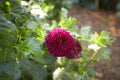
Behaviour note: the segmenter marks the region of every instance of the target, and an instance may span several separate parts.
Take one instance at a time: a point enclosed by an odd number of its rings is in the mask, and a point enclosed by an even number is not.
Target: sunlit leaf
[[[99,36],[96,32],[95,35],[94,42],[99,45],[103,47],[106,47],[106,45],[110,45],[113,41],[114,42],[115,39],[112,37],[110,37],[110,33],[106,31],[102,31]]]
[[[61,20],[59,23],[59,26],[62,28],[68,29],[69,28],[74,25],[75,25],[75,24],[77,20],[74,18],[70,18],[72,17],[68,18],[63,16],[62,15]]]

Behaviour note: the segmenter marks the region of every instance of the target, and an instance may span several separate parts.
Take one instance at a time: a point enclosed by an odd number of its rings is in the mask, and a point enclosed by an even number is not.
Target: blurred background
[[[28,50],[35,52],[33,47],[34,45],[35,47],[35,51],[39,53],[42,52],[42,48],[44,48],[44,45],[42,45],[43,41],[44,41],[44,37],[46,33],[43,35],[40,34],[41,33],[45,31],[41,31],[46,29],[46,32],[50,30],[50,28],[47,28],[53,23],[52,27],[56,27],[56,25],[60,25],[58,23],[61,18],[61,23],[69,20],[68,26],[72,24],[76,21],[75,19],[71,19],[64,18],[67,16],[67,12],[69,17],[76,18],[77,20],[78,32],[79,31],[81,27],[90,26],[91,26],[92,32],[96,32],[100,33],[101,31],[105,30],[109,31],[111,36],[116,38],[116,41],[110,46],[109,46],[112,51],[112,54],[111,59],[109,62],[103,60],[98,63],[96,63],[92,65],[95,69],[96,71],[95,76],[96,74],[95,79],[89,79],[92,80],[120,80],[120,30],[120,0],[0,0],[0,14],[5,17],[0,17],[1,22],[5,24],[7,29],[10,24],[12,25],[16,25],[18,28],[20,36],[18,39],[20,39],[19,43],[17,40],[17,34],[15,38],[17,44],[18,44],[18,51],[20,54],[19,50],[24,52],[22,53],[24,57],[29,59],[22,59],[24,60],[20,62],[23,63],[22,68],[26,70],[27,68],[28,73],[32,73],[32,78],[38,70],[43,70],[42,74],[44,74],[41,76],[37,75],[39,79],[39,77],[43,77],[43,78],[47,75],[47,71],[42,68],[47,66],[45,65],[40,68],[39,65],[35,65],[35,67],[36,68],[32,69],[34,65],[30,63],[35,63],[31,60],[36,58],[39,59],[40,63],[46,64],[46,63],[50,64],[54,61],[56,61],[56,59],[50,56],[46,56],[46,54],[39,54],[39,56],[35,53],[36,57],[32,56],[34,58],[31,58],[31,52],[29,52],[30,56],[29,57],[28,53],[24,55],[25,52],[24,49],[28,44],[33,46],[28,47]],[[39,44],[38,45],[34,39],[35,35],[34,34],[33,34],[36,25],[38,26],[36,27],[42,27],[40,28],[40,32],[39,34],[41,35],[35,34],[38,36],[40,36],[40,39],[42,43],[40,43],[42,46],[40,51],[39,47],[40,49]],[[0,65],[7,66],[3,68],[0,68],[0,73],[3,72],[4,68],[11,75],[14,70],[14,67],[3,65],[5,64],[0,64]],[[8,35],[9,32],[6,34],[8,38],[4,37],[4,34],[0,42],[4,43],[7,42],[9,43],[11,41],[11,42],[15,43]],[[48,72],[51,73],[56,67],[51,70],[51,67],[55,65],[52,64],[52,66],[46,68],[47,69],[48,68]],[[1,77],[6,77],[6,75],[4,76],[0,76],[0,80],[9,80],[9,78],[4,79]],[[29,40],[28,38],[30,38],[31,45],[29,42],[27,43],[22,43],[20,42],[22,41],[25,42]],[[52,74],[51,74],[47,76],[48,80],[52,79]],[[18,61],[19,57],[19,53],[14,60]],[[17,78],[18,78],[22,75],[21,74],[17,74]],[[13,63],[5,63],[8,65],[13,65]],[[18,65],[16,70],[20,71],[19,67]],[[13,23],[6,23],[7,21],[11,21]],[[6,44],[9,50],[9,44],[6,43]],[[20,79],[25,80],[24,76]],[[9,56],[8,59],[6,57],[5,61],[7,59],[9,62]],[[28,63],[30,66],[29,70],[28,68]],[[62,22],[61,16],[62,17],[64,17]],[[26,45],[22,47],[20,47],[24,44]],[[24,24],[26,27],[28,28],[24,28]],[[35,33],[39,32],[39,30],[35,32]],[[6,39],[10,39],[10,41],[6,40]],[[30,80],[28,76],[27,75],[28,80]],[[11,44],[10,46],[14,45],[15,44]],[[50,21],[54,20],[52,23]],[[44,58],[44,56],[49,58]],[[37,71],[35,73],[34,69]],[[34,80],[39,80],[35,78]],[[16,26],[12,26],[10,27],[14,27]],[[1,33],[2,35],[2,31],[0,31]],[[31,36],[33,37],[31,40]],[[3,59],[1,56],[1,60]],[[39,25],[42,24],[43,26]],[[37,44],[33,45],[31,44]],[[33,21],[32,23],[30,22]],[[27,34],[29,33],[30,35]],[[36,46],[36,45],[37,45],[37,49]],[[20,58],[21,60],[21,55]],[[30,70],[31,72],[28,71]],[[22,72],[17,72],[20,73]],[[27,39],[26,38],[27,35]],[[25,64],[25,68],[24,67]]]
[[[116,38],[116,40],[113,44],[111,47],[110,45],[110,47],[112,51],[112,57],[110,62],[105,62],[104,60],[97,64],[93,65],[95,68],[97,72],[96,73],[96,80],[120,80],[120,61],[119,63],[120,59],[120,0],[69,0],[75,5],[71,5],[73,6],[69,9],[69,16],[71,16],[77,19],[77,25],[80,27],[86,26],[90,26],[92,27],[92,31],[95,32],[95,31],[99,32],[103,30],[105,30],[110,31],[111,35],[112,36]]]

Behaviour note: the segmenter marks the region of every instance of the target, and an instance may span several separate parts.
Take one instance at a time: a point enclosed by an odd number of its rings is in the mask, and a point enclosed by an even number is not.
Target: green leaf
[[[77,73],[75,73],[75,76],[76,80],[84,80],[83,77],[84,76],[82,76]]]
[[[111,43],[115,41],[116,40],[112,37],[110,37],[110,32],[104,31],[102,31],[99,36],[97,33],[95,35],[94,42],[99,45],[103,47],[107,47],[106,46],[111,44]]]
[[[47,75],[47,71],[39,64],[33,64],[34,66],[30,69],[33,69],[29,72],[32,74],[33,78],[33,80],[45,80],[45,79]]]
[[[16,30],[16,26],[10,21],[5,18],[4,16],[0,15],[0,29],[2,30],[3,29],[7,29]]]
[[[3,63],[0,63],[0,76],[2,74],[4,70],[4,66]]]
[[[80,69],[79,72],[80,75],[83,75],[84,71],[83,69]]]
[[[30,13],[27,12],[27,9],[18,5],[19,6],[14,7],[10,13],[9,17],[7,18],[12,22],[19,28],[20,28],[26,24],[30,17]]]
[[[33,21],[29,21],[26,26],[27,26],[27,28],[32,30],[36,28],[36,23]]]
[[[12,30],[16,30],[16,29],[15,25],[8,21],[5,23],[0,23],[0,30],[8,29]]]
[[[4,23],[7,22],[7,19],[3,16],[0,14],[0,23]]]
[[[74,18],[70,18],[72,17],[68,18],[63,16],[60,21],[59,24],[60,27],[61,25],[61,28],[67,29],[72,26],[75,25],[75,24],[77,20]]]
[[[58,25],[56,21],[54,20],[53,19],[51,27],[52,29],[58,27]]]
[[[89,75],[91,77],[95,77],[95,72],[94,68],[90,67],[87,69],[88,76]]]
[[[2,23],[0,23],[0,47],[5,48],[6,47],[10,47],[14,46],[17,40],[17,33],[15,25],[10,22],[11,21],[6,21],[4,17]]]
[[[19,78],[21,75],[21,70],[20,72],[19,68],[18,64],[17,66],[15,62],[11,61],[7,63],[4,65],[4,72],[10,76],[11,80],[15,80],[19,79]]]
[[[47,75],[47,71],[38,63],[33,61],[29,61],[28,59],[21,59],[19,63],[20,63],[22,69],[26,71],[27,73],[33,77],[33,80],[44,80],[45,79]]]
[[[85,36],[89,35],[90,31],[91,31],[91,27],[89,26],[83,26],[85,27],[81,27],[80,34],[83,35],[87,35]]]
[[[37,40],[33,37],[27,37],[26,40],[22,41],[21,42],[21,43],[16,46],[16,48],[18,52],[17,56],[20,57],[31,57],[33,55],[37,54],[41,54],[42,50],[41,52],[41,46],[39,46],[43,43],[41,41]]]
[[[75,18],[70,18],[72,17],[68,18],[68,20],[65,26],[68,27],[72,26],[73,24],[74,26],[77,21]]]
[[[45,58],[46,64],[51,64],[55,62],[57,58],[53,56],[49,53],[47,53],[43,55],[44,60]]]
[[[61,8],[61,15],[62,15],[67,17],[68,13],[68,10],[65,8]]]
[[[90,44],[94,38],[94,36],[91,31],[91,27],[89,26],[83,26],[82,28],[81,26],[80,35],[81,39],[89,42]]]
[[[23,59],[25,58],[21,59],[20,58],[19,63],[20,67],[26,70],[30,70],[31,66],[32,66],[31,62],[27,59]]]
[[[43,53],[35,54],[34,54],[32,58],[37,61],[41,63],[42,64],[51,64],[55,62],[57,58],[51,55],[50,53],[43,51]]]
[[[104,59],[110,61],[112,53],[110,49],[108,48],[104,48],[102,52],[103,54],[102,55]]]
[[[41,41],[34,39],[36,38],[31,38],[28,43],[28,49],[32,51],[33,53],[34,54],[39,53],[40,54],[41,53],[41,49],[40,45],[42,44]]]
[[[101,39],[103,39],[102,43],[103,41],[104,43],[105,44],[110,44],[109,40],[110,38],[110,32],[104,31],[102,31],[100,35]],[[106,42],[104,42],[105,39]]]
[[[83,80],[88,80],[89,77],[87,73],[85,71],[83,75]]]

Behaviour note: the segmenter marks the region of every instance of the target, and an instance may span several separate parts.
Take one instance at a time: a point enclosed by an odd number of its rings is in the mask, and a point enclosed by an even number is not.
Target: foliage
[[[94,68],[93,68],[89,65],[94,62],[97,62],[102,59],[109,60],[110,60],[111,52],[107,45],[110,45],[115,39],[111,37],[110,38],[110,33],[106,31],[102,31],[99,35],[97,32],[93,33],[90,31],[90,27],[89,26],[81,28],[80,32],[77,32],[78,29],[76,25],[76,19],[72,18],[68,18],[67,14],[67,10],[65,6],[63,5],[66,0],[56,0],[54,3],[54,0],[48,1],[50,0],[28,0],[24,1],[18,0],[1,0],[0,3],[2,3],[0,6],[0,80],[88,80],[89,77],[93,77],[95,76],[95,72]],[[82,54],[80,58],[76,60],[70,59],[68,59],[64,57],[59,57],[57,58],[49,54],[44,42],[45,37],[52,29],[57,27],[60,27],[65,29],[71,32],[72,36],[78,40],[82,45],[83,50]]]

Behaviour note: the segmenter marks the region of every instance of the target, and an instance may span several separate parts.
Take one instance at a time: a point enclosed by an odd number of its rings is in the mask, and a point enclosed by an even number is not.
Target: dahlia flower
[[[45,43],[47,47],[47,48],[50,53],[51,54],[56,57],[63,57],[64,56],[71,59],[75,59],[79,58],[79,56],[81,52],[82,51],[81,46],[78,41],[73,38],[68,31],[65,30],[60,28],[56,28],[54,29],[47,35],[45,39]]]

